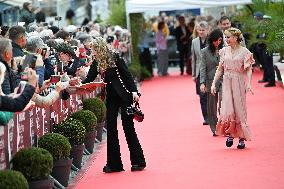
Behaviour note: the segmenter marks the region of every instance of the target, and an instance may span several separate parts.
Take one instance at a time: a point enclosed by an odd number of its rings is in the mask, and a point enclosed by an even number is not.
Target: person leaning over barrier
[[[57,66],[57,71],[61,69],[62,69],[62,72],[66,72],[67,74],[72,76],[75,77],[78,70],[78,68],[80,68],[79,60],[75,53],[74,49],[68,44],[64,43],[59,43],[56,48],[58,57],[59,59],[63,64],[63,66],[59,64]],[[59,67],[61,66],[62,68]]]
[[[138,91],[131,75],[123,59],[116,53],[109,49],[108,45],[104,39],[99,37],[93,40],[93,46],[92,50],[95,61],[91,66],[88,74],[86,80],[81,83],[86,83],[94,81],[98,74],[101,74],[107,84],[106,89],[107,94],[106,98],[107,114],[107,130],[108,128],[107,137],[107,164],[103,167],[103,172],[107,173],[124,171],[120,151],[117,127],[117,119],[119,108],[121,108],[121,115],[122,123],[128,146],[130,153],[131,165],[132,163],[131,171],[142,171],[146,166],[146,164],[142,148],[139,142],[134,126],[133,115],[127,114],[127,107],[131,105],[134,101],[138,102],[139,100]]]
[[[40,89],[38,88],[36,88],[36,92],[34,94],[32,98],[32,100],[35,104],[35,106],[42,108],[46,108],[50,106],[58,100],[60,96],[60,92],[62,91],[63,86],[61,82],[60,81],[55,84],[55,89],[50,92],[47,96],[43,96],[38,93],[40,93]],[[42,90],[43,88],[47,88],[51,85],[50,80],[46,80],[43,85]]]

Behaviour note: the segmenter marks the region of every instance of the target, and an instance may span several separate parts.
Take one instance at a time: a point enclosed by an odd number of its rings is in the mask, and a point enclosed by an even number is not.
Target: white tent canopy
[[[238,5],[249,4],[253,2],[250,0],[198,0],[142,0],[126,0],[126,10],[127,14],[134,13],[141,13],[150,10],[157,10],[162,11],[173,10],[177,10],[190,9],[199,8],[225,6]]]

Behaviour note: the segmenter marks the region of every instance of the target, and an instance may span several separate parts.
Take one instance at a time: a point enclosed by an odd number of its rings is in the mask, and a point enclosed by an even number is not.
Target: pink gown
[[[253,55],[249,50],[244,47],[238,50],[239,52],[233,57],[231,51],[231,47],[225,47],[220,50],[220,64],[224,71],[222,89],[222,98],[220,114],[218,120],[216,127],[216,131],[218,135],[230,135],[235,138],[243,138],[246,140],[251,140],[251,133],[247,121],[246,93],[246,80],[245,82],[246,74],[246,70],[250,68],[254,62]]]

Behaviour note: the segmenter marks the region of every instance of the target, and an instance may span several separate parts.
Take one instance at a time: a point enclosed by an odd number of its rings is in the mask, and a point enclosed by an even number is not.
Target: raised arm
[[[29,102],[33,95],[35,91],[35,87],[32,86],[27,84],[24,90],[21,95],[15,98],[14,98],[7,96],[1,96],[0,99],[0,111],[4,111],[17,112],[22,111]]]

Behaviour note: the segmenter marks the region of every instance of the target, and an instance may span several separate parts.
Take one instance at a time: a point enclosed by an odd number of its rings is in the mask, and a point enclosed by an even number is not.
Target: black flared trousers
[[[119,168],[123,167],[121,157],[119,141],[118,136],[117,123],[117,119],[119,108],[121,108],[121,116],[122,124],[126,139],[130,153],[130,159],[132,165],[137,164],[145,164],[145,160],[142,148],[140,144],[134,127],[133,116],[127,115],[126,110],[131,103],[123,101],[119,96],[116,91],[111,87],[107,92],[107,165],[113,168]]]

